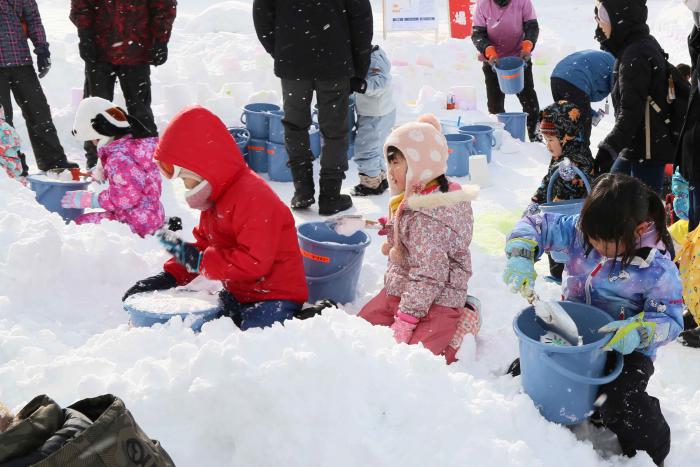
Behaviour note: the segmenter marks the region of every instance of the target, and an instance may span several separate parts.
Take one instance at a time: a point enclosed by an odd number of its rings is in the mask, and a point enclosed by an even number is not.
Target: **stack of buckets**
[[[525,61],[518,57],[503,57],[493,68],[498,78],[499,86],[501,90],[504,94],[519,94],[524,88]],[[505,129],[515,138],[525,142],[526,121],[528,114],[521,112],[505,112],[497,115],[498,121],[505,124]]]
[[[278,105],[262,103],[253,103],[245,106],[241,121],[251,135],[247,145],[247,162],[251,169],[258,173],[268,173],[270,180],[281,182],[292,182],[292,176],[291,171],[288,165],[289,160],[284,141],[284,129],[282,121],[284,114]],[[311,148],[314,157],[318,157],[320,153],[320,132],[313,125],[309,132]]]

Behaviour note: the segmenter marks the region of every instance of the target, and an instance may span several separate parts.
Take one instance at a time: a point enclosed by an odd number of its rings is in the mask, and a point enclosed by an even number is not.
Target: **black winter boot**
[[[683,314],[684,326],[684,330],[692,330],[697,328],[698,326],[693,316],[688,309]]]
[[[322,179],[320,182],[319,209],[319,214],[323,216],[328,216],[347,210],[353,206],[352,200],[350,195],[340,194],[340,190],[342,185],[342,179]]]
[[[292,209],[306,209],[315,203],[315,190],[313,176],[313,169],[311,163],[308,164],[301,164],[290,167],[292,172],[295,192],[291,201],[290,205]]]
[[[684,345],[688,347],[695,348],[700,348],[700,327],[695,329],[689,330],[681,332],[679,337],[679,341]]]

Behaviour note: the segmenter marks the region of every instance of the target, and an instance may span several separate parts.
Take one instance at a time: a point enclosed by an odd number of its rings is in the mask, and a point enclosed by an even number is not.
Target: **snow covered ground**
[[[0,183],[0,400],[17,409],[38,393],[47,393],[63,404],[109,391],[122,397],[147,433],[162,442],[179,466],[341,466],[508,465],[537,466],[652,465],[646,454],[630,460],[619,456],[608,435],[583,427],[576,432],[544,421],[521,390],[519,380],[501,375],[518,350],[510,322],[525,303],[501,286],[503,235],[509,230],[545,171],[548,155],[541,145],[519,144],[514,154],[495,153],[491,168],[494,185],[484,189],[475,204],[474,272],[469,291],[483,301],[484,326],[478,338],[464,343],[459,362],[449,367],[424,349],[395,344],[388,329],[374,328],[353,315],[379,290],[385,265],[375,233],[366,254],[357,302],[316,319],[242,333],[226,318],[210,323],[196,336],[179,321],[149,329],[128,329],[119,297],[134,281],[157,272],[166,257],[154,239],[135,238],[126,226],[114,223],[90,226],[67,225],[35,203],[31,192],[1,177]],[[253,92],[279,90],[270,59],[256,41],[250,16],[250,1],[181,0],[168,63],[153,72],[154,107],[161,129],[183,105],[198,103],[209,106],[229,124],[236,123],[242,106]],[[401,120],[412,119],[420,88],[425,85],[443,92],[453,85],[473,85],[478,91],[478,109],[486,111],[482,77],[471,42],[446,40],[443,22],[441,43],[435,45],[432,34],[397,34],[382,42],[379,28],[375,34],[399,66],[394,69],[402,106]],[[659,398],[674,435],[667,466],[697,465],[697,447],[700,442],[700,375],[694,362],[700,354],[674,343],[661,351],[648,391]],[[82,86],[82,64],[77,54],[77,39],[64,0],[41,0],[40,5],[51,44],[53,69],[43,82],[62,141],[72,159],[81,159],[80,146],[70,135],[75,103]],[[542,107],[551,102],[548,75],[559,58],[577,49],[594,48],[592,2],[577,0],[534,0],[543,33],[534,56],[536,81]],[[652,29],[671,56],[671,62],[688,61],[684,38],[692,25],[690,15],[679,1],[649,1]],[[166,183],[163,198],[169,215],[181,215],[188,231],[197,220],[181,199],[182,186]],[[385,213],[389,198],[355,199],[355,210],[373,218]],[[541,281],[537,291],[544,297],[557,298],[557,287]],[[593,134],[594,144],[609,130],[613,122],[608,116]],[[291,197],[291,184],[271,184],[285,202]],[[483,112],[470,112],[462,121],[484,120]],[[381,5],[375,0],[375,24],[380,25]],[[345,187],[357,182],[353,164]],[[316,218],[313,212],[296,216],[299,222]],[[507,108],[518,111],[517,100],[508,98]],[[16,119],[24,136],[22,118]]]

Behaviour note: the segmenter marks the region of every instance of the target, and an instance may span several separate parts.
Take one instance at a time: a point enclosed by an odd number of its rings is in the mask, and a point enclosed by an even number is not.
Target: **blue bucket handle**
[[[560,176],[559,171],[559,166],[557,169],[552,175],[549,182],[547,189],[547,203],[552,203],[552,192],[553,186],[555,182]],[[591,192],[591,187],[588,179],[586,175],[579,169],[573,165],[571,166],[574,171],[583,181],[589,195]]]
[[[598,378],[587,377],[573,372],[557,363],[552,358],[553,352],[546,352],[540,353],[540,360],[551,369],[563,376],[575,382],[595,386],[605,385],[613,381],[619,377],[622,371],[624,364],[624,360],[622,354],[616,352],[616,365],[613,371],[608,375]]]
[[[247,125],[246,116],[246,111],[243,111],[240,118],[241,123],[244,123],[242,124]]]

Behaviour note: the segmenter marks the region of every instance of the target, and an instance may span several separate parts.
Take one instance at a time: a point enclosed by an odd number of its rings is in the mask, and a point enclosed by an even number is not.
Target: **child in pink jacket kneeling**
[[[447,167],[448,147],[437,119],[432,115],[424,115],[416,122],[406,124],[393,131],[385,143],[384,150],[388,163],[389,183],[393,196],[390,203],[390,215],[382,233],[386,233],[388,240],[382,247],[382,252],[390,258],[384,280],[385,287],[360,311],[360,316],[375,325],[391,326],[397,342],[412,344],[420,343],[437,355],[444,355],[448,363],[454,362],[463,338],[468,333],[476,334],[480,326],[480,312],[474,299],[467,294],[469,280],[472,274],[469,246],[472,238],[473,216],[470,202],[478,195],[478,188],[450,183],[444,175]]]
[[[164,209],[160,202],[161,188],[161,175],[152,157],[159,139],[154,137],[138,137],[148,133],[141,123],[107,100],[97,97],[88,97],[81,102],[76,115],[73,133],[80,140],[94,142],[98,148],[99,161],[92,174],[97,181],[108,181],[110,187],[99,193],[82,190],[66,192],[62,200],[62,207],[67,208],[100,208],[105,211],[84,214],[76,219],[76,223],[100,223],[103,219],[114,220],[128,224],[132,231],[142,237],[152,234],[164,224]]]

